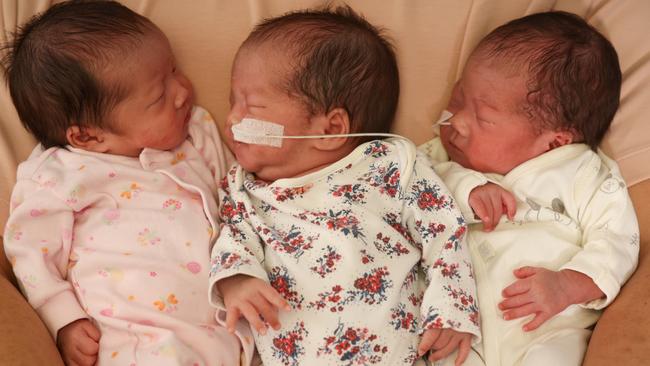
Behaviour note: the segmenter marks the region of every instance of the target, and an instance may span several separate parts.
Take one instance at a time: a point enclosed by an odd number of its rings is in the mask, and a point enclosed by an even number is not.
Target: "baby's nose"
[[[231,111],[227,114],[226,119],[226,126],[228,126],[229,127],[239,123],[241,121],[242,117],[240,114],[235,111],[231,109]]]
[[[180,84],[174,102],[175,109],[176,108],[181,108],[189,98],[191,93],[190,89],[185,87],[181,85]]]
[[[230,108],[229,112],[227,115],[226,123],[229,125],[233,125],[238,123],[247,116],[247,112],[245,106],[241,103],[233,103]]]
[[[449,120],[451,127],[455,130],[462,136],[467,136],[467,135],[469,131],[468,126],[465,120],[465,117],[460,113],[455,113]]]

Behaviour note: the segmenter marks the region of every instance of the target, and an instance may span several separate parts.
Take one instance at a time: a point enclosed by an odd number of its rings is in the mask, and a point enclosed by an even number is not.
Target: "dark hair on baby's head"
[[[113,1],[70,1],[54,5],[44,12],[35,16],[20,28],[12,42],[5,47],[3,62],[12,100],[23,124],[45,147],[62,146],[67,143],[66,130],[73,125],[84,127],[93,126],[112,129],[106,119],[110,111],[127,95],[128,87],[110,80],[106,71],[109,67],[119,70],[120,62],[129,52],[140,45],[143,35],[158,28],[148,19]]]
[[[372,25],[348,6],[333,9],[309,10],[292,12],[284,15],[266,20],[256,26],[242,47],[269,44],[287,54],[288,59],[293,61],[294,71],[289,74],[284,86],[288,92],[296,94],[303,98],[306,105],[311,113],[326,113],[335,108],[344,108],[349,115],[351,122],[351,132],[389,132],[394,119],[399,95],[399,75],[394,51],[390,42],[383,34],[383,30]]]
[[[582,141],[595,150],[600,143],[611,123],[619,104],[622,77],[617,54],[613,46],[604,36],[578,16],[570,13],[556,11],[529,15],[512,21],[495,29],[482,40],[474,53],[487,60],[493,59],[494,64],[500,63],[527,70],[528,102],[523,111],[532,119],[541,123],[540,128],[568,131],[573,133],[576,141]]]

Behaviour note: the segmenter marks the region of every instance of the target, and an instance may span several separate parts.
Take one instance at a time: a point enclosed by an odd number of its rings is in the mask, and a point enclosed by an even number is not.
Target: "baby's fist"
[[[433,362],[445,358],[458,348],[458,355],[455,361],[456,366],[461,366],[468,356],[471,349],[472,334],[456,331],[452,329],[445,328],[443,329],[430,329],[424,332],[418,350],[418,355],[421,356],[430,350],[429,360]]]
[[[86,319],[79,319],[59,329],[57,337],[57,346],[61,353],[63,359],[66,365],[83,366],[92,366],[97,362],[97,358],[99,347],[100,332],[90,320]]]

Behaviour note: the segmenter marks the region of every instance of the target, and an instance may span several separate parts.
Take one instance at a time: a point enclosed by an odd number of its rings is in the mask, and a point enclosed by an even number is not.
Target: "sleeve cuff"
[[[605,297],[577,305],[587,309],[601,310],[610,304],[618,294],[620,290],[620,286],[616,280],[605,271],[594,268],[588,263],[584,263],[572,261],[566,265],[562,266],[559,270],[567,269],[579,272],[591,278],[599,289],[605,294]]]
[[[88,314],[83,309],[72,291],[65,291],[50,299],[36,310],[39,315],[51,333],[54,340],[56,341],[59,330],[65,326],[79,319],[88,318]]]
[[[446,178],[445,182],[451,189],[456,200],[456,202],[463,215],[468,223],[480,222],[481,221],[474,218],[474,212],[469,203],[469,195],[474,188],[487,184],[489,180],[483,175],[477,172],[464,169],[464,174],[457,173],[451,174]]]
[[[226,270],[210,277],[208,291],[209,301],[210,305],[221,311],[225,311],[226,309],[223,299],[216,285],[217,282],[225,278],[231,277],[235,275],[245,275],[258,278],[268,283],[269,281],[267,274],[260,267],[257,271],[255,268],[248,268],[245,270]]]

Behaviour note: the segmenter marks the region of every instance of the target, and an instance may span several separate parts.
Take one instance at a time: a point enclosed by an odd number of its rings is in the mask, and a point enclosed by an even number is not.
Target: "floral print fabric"
[[[338,365],[411,365],[415,361],[420,332],[430,328],[452,328],[479,336],[477,301],[469,254],[465,244],[465,223],[447,189],[426,162],[422,162],[411,143],[400,139],[366,142],[345,158],[329,167],[303,177],[280,180],[269,184],[258,180],[235,165],[224,180],[219,193],[223,225],[221,233],[212,251],[211,288],[213,304],[223,309],[223,304],[213,284],[220,279],[237,274],[251,275],[268,281],[291,305],[292,311],[280,311],[281,330],[256,335],[256,342],[264,364],[295,366],[327,364]]]

